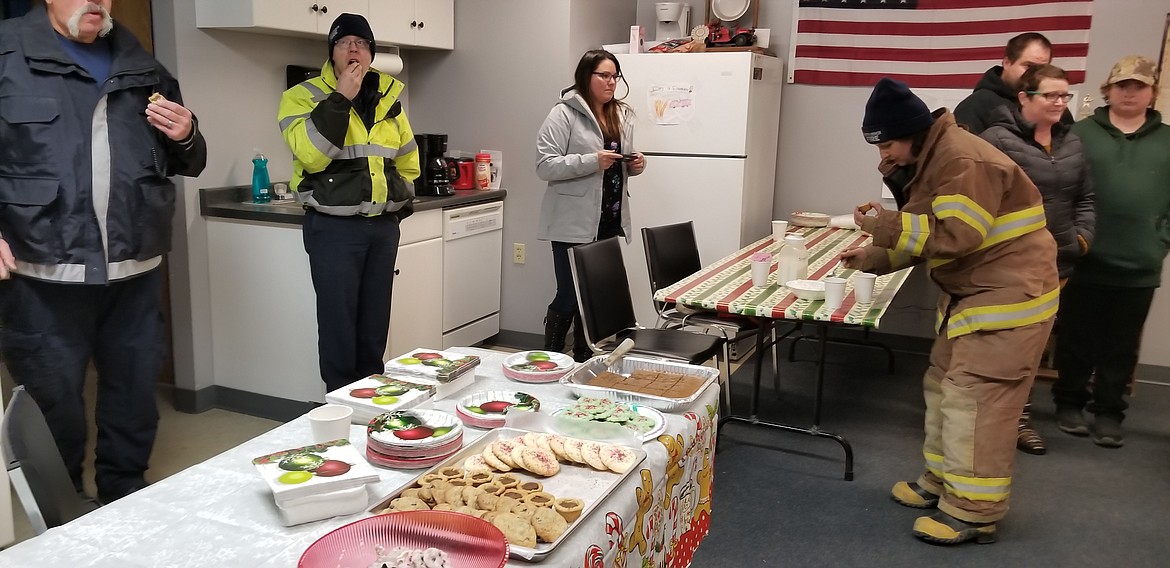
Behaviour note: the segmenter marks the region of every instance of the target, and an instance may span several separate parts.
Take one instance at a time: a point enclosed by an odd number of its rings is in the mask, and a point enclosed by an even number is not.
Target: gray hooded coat
[[[1067,278],[1073,270],[1077,258],[1084,254],[1077,237],[1083,238],[1087,246],[1093,243],[1095,220],[1093,184],[1082,142],[1064,123],[1052,125],[1052,152],[1050,153],[1034,140],[1034,125],[1024,120],[1018,112],[1004,105],[992,113],[992,126],[983,132],[980,136],[1001,150],[1023,169],[1042,194],[1047,226],[1058,244],[1058,270],[1060,278]]]
[[[575,243],[588,243],[596,239],[601,213],[603,173],[600,169],[597,153],[603,148],[604,138],[599,123],[583,98],[574,88],[563,91],[561,101],[551,109],[538,134],[536,172],[539,178],[548,182],[541,209],[537,237],[541,240]],[[625,155],[636,152],[633,141],[633,112],[623,105],[621,121],[621,150]],[[632,227],[630,218],[628,183],[623,183],[623,194],[621,210],[621,225],[628,244],[632,237]],[[624,165],[624,182],[633,174],[628,164]]]

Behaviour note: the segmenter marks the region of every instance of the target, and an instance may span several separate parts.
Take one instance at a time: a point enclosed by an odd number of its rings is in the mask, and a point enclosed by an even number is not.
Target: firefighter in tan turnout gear
[[[873,245],[841,253],[845,266],[883,274],[925,260],[932,279],[940,288],[938,332],[924,379],[925,412],[924,473],[915,481],[898,481],[891,493],[898,503],[915,508],[939,508],[934,514],[916,519],[913,534],[932,543],[953,544],[971,540],[986,544],[996,539],[996,524],[1007,512],[1015,457],[1017,423],[1057,309],[1059,295],[1055,241],[1046,229],[1041,195],[1022,169],[991,145],[957,125],[953,116],[943,108],[933,112],[903,83],[883,77],[867,101],[862,131],[867,142],[877,145],[882,160],[879,167],[899,206],[899,211],[883,210],[878,202],[859,206],[853,215],[860,228],[873,235]]]

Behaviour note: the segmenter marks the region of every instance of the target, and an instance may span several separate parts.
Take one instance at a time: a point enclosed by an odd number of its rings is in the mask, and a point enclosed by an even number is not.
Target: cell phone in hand
[[[622,161],[625,162],[631,162],[635,160],[637,155],[633,154],[623,154],[622,157]]]

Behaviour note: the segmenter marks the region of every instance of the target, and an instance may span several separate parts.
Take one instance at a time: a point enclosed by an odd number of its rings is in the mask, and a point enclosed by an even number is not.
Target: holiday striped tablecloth
[[[847,294],[841,306],[835,310],[826,309],[822,300],[812,301],[799,299],[780,283],[776,282],[776,260],[780,247],[770,236],[749,245],[669,287],[658,290],[654,296],[656,300],[726,313],[782,319],[832,322],[877,328],[884,313],[910,273],[910,268],[877,277],[872,303],[858,303],[854,292],[852,275],[856,270],[839,268],[838,276],[847,279]],[[871,244],[871,237],[861,231],[826,227],[793,227],[788,232],[804,235],[809,253],[809,279],[818,280],[830,275],[839,264],[835,259],[842,250]],[[760,251],[772,253],[774,258],[768,286],[756,289],[751,283],[749,256]]]

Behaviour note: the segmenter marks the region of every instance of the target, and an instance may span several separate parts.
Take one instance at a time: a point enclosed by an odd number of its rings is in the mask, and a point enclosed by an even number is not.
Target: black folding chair
[[[641,228],[648,269],[649,282],[652,294],[683,279],[702,269],[693,223],[689,222]],[[696,328],[703,333],[722,335],[727,341],[724,348],[724,359],[730,362],[732,342],[739,342],[756,334],[760,323],[751,317],[723,314],[718,315],[669,303],[654,301],[655,308],[659,316],[658,327],[669,328]],[[775,349],[771,349],[774,374],[774,389],[779,392],[778,358]],[[773,343],[776,329],[770,327]]]

